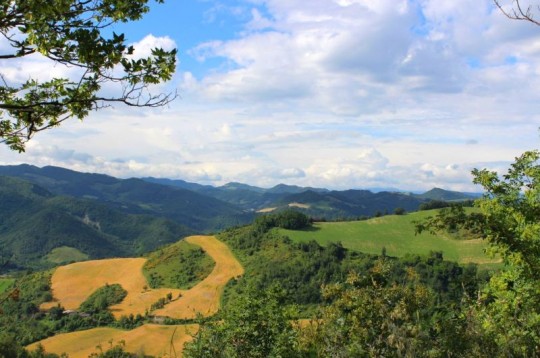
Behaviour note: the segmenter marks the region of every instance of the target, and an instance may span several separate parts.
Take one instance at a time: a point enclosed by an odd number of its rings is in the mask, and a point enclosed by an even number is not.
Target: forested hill
[[[421,194],[391,191],[373,192],[369,190],[359,190],[353,189],[341,191],[281,184],[267,189],[239,183],[230,183],[217,187],[192,183],[181,180],[159,179],[149,177],[142,180],[155,183],[192,190],[238,206],[245,210],[261,211],[279,211],[292,206],[310,216],[332,220],[342,218],[355,218],[359,216],[373,216],[377,214],[392,213],[397,208],[402,208],[408,211],[417,211],[421,204],[434,200],[441,201],[450,201],[469,200],[479,196],[468,193],[464,193],[435,188]]]
[[[29,165],[19,165],[17,166],[0,166],[0,175],[19,177],[36,184],[55,194],[98,200],[114,208],[128,213],[153,215],[167,218],[200,232],[205,231],[212,231],[235,225],[249,223],[252,219],[253,215],[231,204],[190,190],[147,182],[140,179],[118,179],[107,175],[83,173],[62,168],[49,166],[41,168]]]
[[[267,189],[240,183],[230,183],[217,187],[178,180],[149,178],[137,179],[120,179],[101,174],[84,173],[57,167],[48,166],[41,168],[29,165],[0,166],[0,175],[19,177],[32,182],[56,194],[96,200],[118,210],[134,214],[145,214],[163,217],[189,227],[199,232],[214,232],[228,227],[250,223],[258,212],[280,211],[292,207],[314,218],[332,220],[375,216],[393,212],[399,208],[408,211],[417,211],[422,204],[432,200],[461,200],[470,199],[471,195],[435,188],[423,194],[384,191],[375,193],[367,190],[359,190],[331,191],[326,189],[280,184]]]
[[[55,195],[41,186],[17,178],[0,176],[0,259],[8,265],[2,265],[4,269],[39,268],[70,260],[69,256],[74,254],[88,258],[99,258],[119,256],[135,256],[194,233],[191,229],[170,220],[143,215],[127,214],[92,200]],[[70,253],[65,258],[46,256],[54,253],[55,249]]]

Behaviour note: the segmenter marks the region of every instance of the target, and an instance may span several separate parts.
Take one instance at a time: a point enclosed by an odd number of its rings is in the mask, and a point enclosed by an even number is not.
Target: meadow
[[[70,262],[75,262],[84,261],[89,259],[88,255],[75,248],[70,247],[66,246],[62,246],[53,249],[46,257],[47,261],[57,264],[64,264]]]
[[[4,292],[9,288],[11,287],[15,280],[14,279],[6,278],[0,278],[0,294]]]
[[[381,254],[384,249],[389,256],[402,257],[408,254],[428,254],[432,251],[442,251],[445,259],[462,263],[472,262],[486,266],[496,266],[499,260],[490,258],[485,252],[486,244],[480,239],[460,239],[446,233],[442,233],[434,235],[426,232],[415,236],[414,221],[421,220],[430,215],[434,215],[435,211],[430,210],[411,213],[404,215],[389,215],[362,221],[332,222],[320,222],[314,223],[313,227],[306,230],[288,230],[282,229],[281,232],[297,242],[307,242],[313,239],[323,246],[332,243],[341,242],[344,247],[356,251],[372,254]]]

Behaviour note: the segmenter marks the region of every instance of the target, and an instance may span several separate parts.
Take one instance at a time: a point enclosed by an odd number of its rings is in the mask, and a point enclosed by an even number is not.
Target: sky
[[[540,26],[508,19],[488,0],[308,0],[169,0],[162,4],[152,3],[150,12],[140,21],[115,25],[113,31],[124,34],[140,56],[148,53],[152,47],[178,48],[178,66],[172,81],[152,88],[157,92],[178,92],[178,99],[162,108],[129,108],[119,105],[92,113],[82,121],[71,119],[61,126],[34,136],[23,155],[0,145],[0,165],[27,163],[39,166],[54,165],[81,171],[109,174],[120,178],[154,176],[217,185],[235,181],[268,188],[280,183],[336,189],[390,188],[420,192],[435,187],[463,191],[480,191],[472,184],[471,169],[482,168],[503,172],[520,153],[539,147],[540,105]],[[0,74],[11,79],[71,74],[72,69],[49,63],[40,57],[17,61],[0,60]]]

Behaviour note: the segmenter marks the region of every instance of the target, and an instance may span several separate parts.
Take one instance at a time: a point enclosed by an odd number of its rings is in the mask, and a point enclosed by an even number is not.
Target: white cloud
[[[143,110],[120,107],[93,114],[82,125],[74,122],[38,136],[39,143],[23,157],[0,151],[3,162],[18,162],[23,158],[34,163],[61,165],[123,176],[146,175],[165,176],[216,184],[235,181],[270,187],[280,182],[335,188],[394,187],[406,189],[428,189],[435,186],[458,190],[472,190],[470,171],[473,167],[503,167],[523,151],[538,146],[537,128],[540,124],[540,28],[511,21],[499,13],[490,0],[419,1],[323,0],[304,1],[278,0],[252,0],[238,4],[249,8],[226,9],[217,7],[210,12],[213,23],[219,23],[220,13],[238,14],[240,31],[228,38],[221,36],[196,45],[184,55],[199,63],[193,68],[180,66],[176,79],[182,98],[169,108]],[[176,38],[149,35],[135,44],[137,56],[147,54],[152,46],[174,47]],[[24,72],[20,65],[3,66],[1,71],[19,80]],[[40,64],[32,73],[45,72]]]

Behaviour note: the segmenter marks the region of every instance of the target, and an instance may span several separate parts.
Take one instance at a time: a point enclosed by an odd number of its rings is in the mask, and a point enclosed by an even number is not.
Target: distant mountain
[[[183,237],[192,234],[193,230],[169,220],[145,215],[127,214],[91,200],[56,195],[37,185],[19,178],[0,176],[0,257],[9,259],[10,268],[44,267],[52,265],[45,258],[52,250],[62,247],[75,249],[91,258],[99,258],[119,256],[136,256],[168,243],[174,242]]]
[[[355,190],[316,192],[309,190],[304,192],[283,197],[274,207],[281,209],[287,207],[294,207],[314,217],[330,219],[345,218],[354,218],[362,216],[372,216],[378,213],[393,213],[394,210],[399,207],[409,211],[415,211],[424,200],[400,193],[388,192],[373,193],[366,190]]]
[[[147,177],[140,178],[147,182],[181,188],[197,192],[200,192],[213,189],[215,187],[208,185],[203,185],[195,183],[188,182],[183,180],[177,179],[172,180],[172,179],[161,178]]]
[[[473,199],[474,195],[435,188],[423,194],[418,194],[390,191],[373,192],[368,190],[357,190],[331,191],[326,189],[280,184],[268,189],[235,182],[217,187],[164,178],[118,179],[107,175],[83,173],[56,167],[48,167],[40,168],[28,165],[0,166],[0,175],[8,175],[23,178],[37,184],[55,194],[66,195],[97,200],[115,209],[134,214],[147,214],[167,218],[201,232],[218,231],[227,227],[249,223],[257,212],[266,212],[294,207],[312,216],[329,219],[371,216],[380,213],[391,213],[397,208],[402,208],[408,211],[416,211],[421,203],[431,200],[451,201]]]
[[[397,208],[402,208],[408,211],[416,211],[420,204],[426,201],[435,200],[452,201],[473,199],[479,196],[469,193],[463,193],[436,188],[421,194],[416,194],[400,191],[394,188],[390,190],[383,188],[376,188],[369,190],[356,190],[332,191],[321,188],[302,187],[293,185],[279,184],[272,188],[266,189],[239,183],[230,183],[219,187],[207,186],[179,181],[170,181],[166,179],[159,179],[159,182],[168,185],[180,185],[191,188],[195,191],[238,206],[246,210],[265,212],[293,207],[303,211],[309,215],[331,219],[364,216],[371,216],[377,213],[391,213]]]
[[[230,226],[247,223],[252,220],[253,215],[230,203],[187,189],[148,182],[140,179],[118,179],[110,176],[99,174],[82,173],[62,168],[49,166],[41,168],[27,165],[17,166],[0,166],[0,175],[19,177],[41,186],[55,194],[71,196],[98,200],[112,207],[129,213],[140,214],[146,214],[164,217],[199,231],[216,231]]]
[[[454,201],[458,200],[468,200],[477,198],[482,194],[465,193],[453,191],[446,190],[439,188],[434,188],[422,194],[415,194],[414,196],[421,199],[430,200]]]
[[[271,188],[266,190],[266,193],[287,194],[295,194],[304,192],[308,191],[319,192],[327,192],[330,190],[326,189],[307,187],[302,187],[294,185],[279,184]]]

